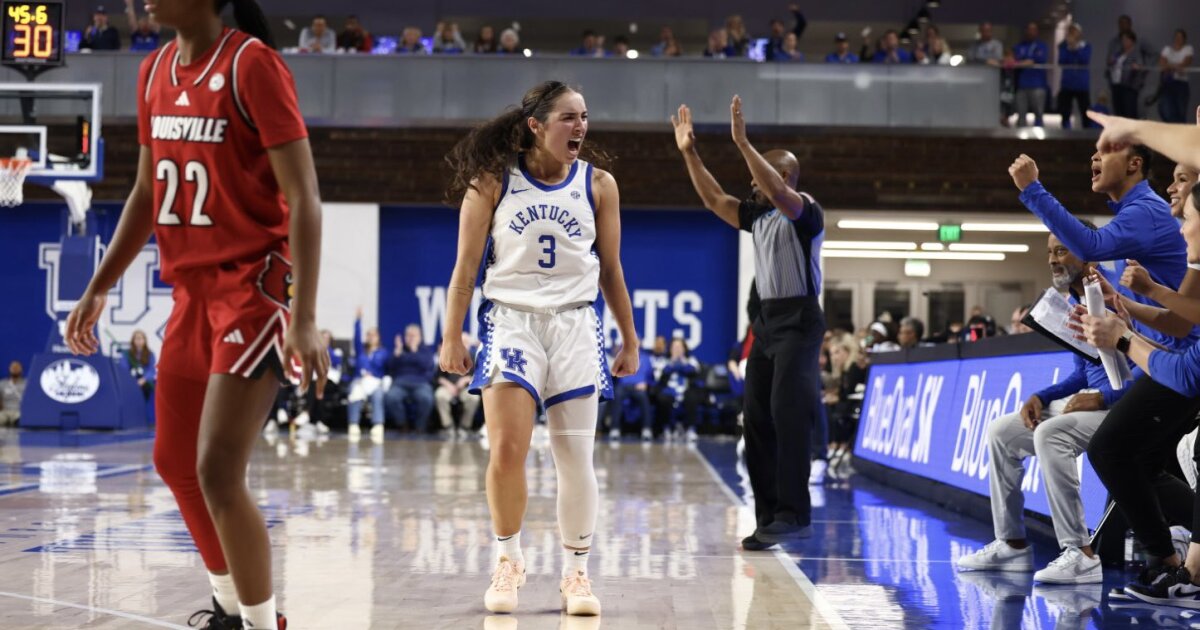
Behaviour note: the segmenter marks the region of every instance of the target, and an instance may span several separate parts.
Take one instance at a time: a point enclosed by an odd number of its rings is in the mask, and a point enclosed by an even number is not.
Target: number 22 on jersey
[[[182,225],[183,221],[180,214],[175,209],[176,198],[179,191],[180,181],[180,168],[173,160],[164,158],[159,161],[155,168],[157,180],[165,182],[165,192],[160,209],[157,222],[161,225]],[[187,183],[194,184],[196,188],[190,213],[188,225],[200,227],[213,226],[212,218],[203,212],[209,189],[209,178],[207,169],[203,163],[193,160],[186,163],[184,167],[184,177]]]

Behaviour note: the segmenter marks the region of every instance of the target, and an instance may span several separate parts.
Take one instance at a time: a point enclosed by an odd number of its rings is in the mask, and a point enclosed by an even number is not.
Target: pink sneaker
[[[570,615],[596,616],[601,614],[601,606],[599,600],[592,592],[590,581],[586,574],[581,571],[562,579],[560,587],[563,609]]]
[[[518,590],[525,584],[526,576],[524,567],[517,565],[507,557],[501,557],[492,576],[491,584],[485,595],[485,607],[492,613],[511,613],[517,608],[518,600]]]

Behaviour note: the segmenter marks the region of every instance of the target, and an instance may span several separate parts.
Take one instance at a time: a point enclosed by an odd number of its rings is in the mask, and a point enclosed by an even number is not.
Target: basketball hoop
[[[33,161],[26,157],[12,157],[10,158],[0,158],[0,206],[7,207],[14,207],[23,204],[23,185],[27,174],[32,167]]]

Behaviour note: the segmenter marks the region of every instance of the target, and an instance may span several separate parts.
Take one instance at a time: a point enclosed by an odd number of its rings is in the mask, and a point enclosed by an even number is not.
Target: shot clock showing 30
[[[63,63],[62,49],[63,1],[26,2],[2,1],[0,5],[2,11],[3,39],[2,63],[8,66],[57,66]]]

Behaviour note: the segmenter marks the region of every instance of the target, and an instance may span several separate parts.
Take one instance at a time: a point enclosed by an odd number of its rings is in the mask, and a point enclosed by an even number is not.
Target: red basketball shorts
[[[210,374],[231,374],[249,378],[259,376],[263,368],[273,369],[282,379],[284,366],[290,365],[283,355],[284,339],[288,324],[291,293],[291,264],[282,254],[273,252],[265,255],[219,265],[177,272],[177,279],[173,292],[174,306],[167,322],[158,370],[191,379],[207,381]]]

